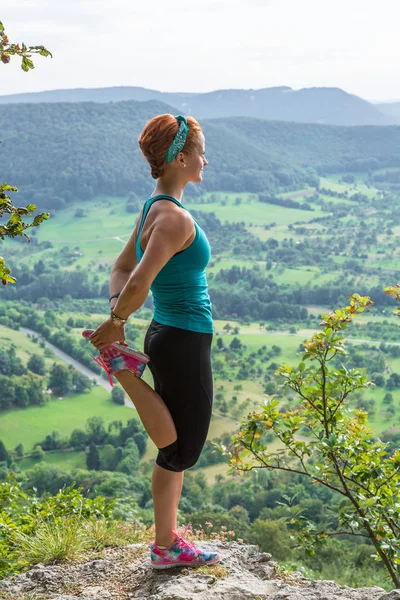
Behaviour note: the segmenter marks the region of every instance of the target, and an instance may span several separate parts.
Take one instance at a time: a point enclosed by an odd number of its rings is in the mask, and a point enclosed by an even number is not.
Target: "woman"
[[[110,375],[114,375],[131,398],[148,433],[159,449],[152,480],[156,537],[151,546],[151,563],[156,569],[179,565],[211,564],[220,561],[219,554],[204,552],[177,535],[177,510],[181,494],[184,470],[197,462],[207,436],[211,416],[213,391],[210,349],[213,333],[212,312],[205,272],[210,256],[209,243],[203,231],[181,202],[186,183],[201,183],[203,168],[208,164],[205,155],[205,139],[197,120],[164,113],[148,122],[139,138],[139,145],[151,168],[152,177],[157,181],[153,194],[145,203],[132,235],[112,268],[110,282],[111,316],[90,336],[90,341],[98,349]],[[149,365],[154,381],[154,391],[140,377],[140,370],[135,370],[115,348],[111,361],[108,352],[113,342],[124,342],[123,324],[142,305],[151,289],[154,302],[154,317],[146,333],[144,349],[150,360]]]

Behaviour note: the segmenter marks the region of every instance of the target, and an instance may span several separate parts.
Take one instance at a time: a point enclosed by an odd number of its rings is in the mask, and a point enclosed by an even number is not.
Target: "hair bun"
[[[151,167],[151,175],[156,180],[164,174],[166,163],[165,157],[168,149],[172,143],[179,128],[179,124],[176,118],[171,114],[163,114],[155,117],[147,123],[139,137],[138,141],[142,152]],[[196,150],[196,136],[201,130],[200,126],[196,120],[191,117],[187,117],[187,121],[189,126],[189,132],[183,150],[189,154],[193,154]]]
[[[164,170],[162,166],[160,167],[159,165],[153,164],[150,163],[151,169],[151,174],[154,179],[157,179],[162,176]]]

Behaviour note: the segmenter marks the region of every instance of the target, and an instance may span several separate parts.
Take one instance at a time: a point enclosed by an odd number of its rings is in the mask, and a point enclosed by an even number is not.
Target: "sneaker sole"
[[[122,352],[129,355],[134,357],[143,362],[147,364],[150,360],[149,356],[137,350],[133,349],[118,342],[115,342],[111,344],[111,345]]]
[[[219,556],[211,561],[205,562],[196,562],[198,563],[184,561],[168,564],[162,564],[154,563],[150,561],[151,568],[158,569],[158,570],[171,568],[184,566],[191,567],[197,567],[211,565],[217,563],[221,561],[221,557]]]
[[[120,351],[124,352],[124,353],[134,357],[146,364],[150,361],[150,357],[147,355],[137,350],[130,348],[130,347],[118,342],[111,343],[111,345]],[[85,339],[89,339],[90,335],[92,334],[94,330],[83,330],[82,335]]]

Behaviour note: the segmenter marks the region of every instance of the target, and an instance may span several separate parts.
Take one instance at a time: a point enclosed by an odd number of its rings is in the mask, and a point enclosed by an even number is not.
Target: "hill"
[[[397,119],[400,119],[400,102],[390,102],[388,103],[383,103],[375,105],[381,112],[391,117],[393,117]]]
[[[391,112],[338,88],[307,88],[296,90],[286,86],[257,89],[247,89],[218,90],[207,93],[178,93],[164,92],[138,87],[121,87],[55,90],[40,92],[0,96],[0,104],[17,103],[32,103],[87,102],[106,103],[130,100],[141,101],[155,100],[172,106],[176,112],[194,115],[198,118],[224,118],[234,116],[243,116],[264,119],[352,126],[357,125],[387,125],[400,123],[400,112]]]
[[[122,196],[132,191],[141,196],[149,194],[152,188],[147,166],[138,148],[137,138],[145,122],[156,114],[173,111],[172,107],[155,101],[140,102],[129,101],[107,104],[85,103],[41,104],[11,104],[0,107],[0,119],[2,170],[3,179],[22,188],[23,198],[34,202],[41,208],[59,208],[74,199],[86,200],[100,194]],[[400,126],[382,127],[363,126],[358,128],[268,121],[243,117],[231,117],[222,119],[201,121],[207,140],[207,155],[210,164],[202,188],[209,191],[257,192],[276,191],[281,187],[309,185],[317,185],[316,173],[364,171],[398,166],[400,156]],[[192,193],[200,192],[198,187]]]

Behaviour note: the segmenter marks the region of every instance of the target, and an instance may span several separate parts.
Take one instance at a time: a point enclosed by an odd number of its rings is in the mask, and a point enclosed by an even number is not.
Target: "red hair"
[[[163,175],[166,163],[165,158],[168,149],[172,143],[179,128],[179,124],[176,118],[171,114],[163,114],[155,117],[146,124],[138,139],[139,145],[143,154],[151,167],[151,176],[156,179]],[[202,131],[198,122],[192,117],[187,117],[187,123],[189,128],[187,138],[182,152],[189,154],[194,154],[198,145],[197,135]]]

